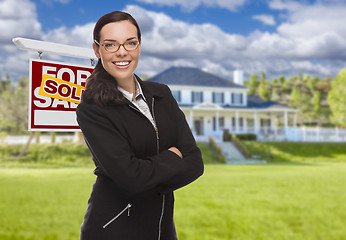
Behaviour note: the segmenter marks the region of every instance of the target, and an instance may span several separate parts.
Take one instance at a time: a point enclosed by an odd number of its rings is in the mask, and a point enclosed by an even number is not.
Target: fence
[[[290,127],[285,130],[284,128],[267,129],[260,129],[258,135],[258,139],[262,141],[293,141],[300,142],[298,141],[305,142],[346,142],[346,129],[334,128],[311,127],[307,127],[303,126],[298,128]]]
[[[229,134],[243,134],[252,133],[257,135],[257,141],[281,141],[304,142],[346,142],[346,129],[336,128],[307,127],[303,126],[304,127],[286,127],[288,128],[280,127],[260,127],[256,133],[254,128],[247,128],[247,132],[242,129],[238,129],[238,133],[235,129],[230,129]],[[206,132],[205,135],[199,136],[194,133],[196,140],[202,142],[208,142],[209,137],[213,137],[216,142],[222,142],[223,131],[212,131],[210,132]]]

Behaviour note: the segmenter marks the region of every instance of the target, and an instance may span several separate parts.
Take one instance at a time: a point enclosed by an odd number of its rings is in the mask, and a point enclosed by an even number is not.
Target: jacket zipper
[[[157,123],[156,121],[154,107],[155,99],[153,96],[152,101],[152,113],[153,121],[155,122],[155,126],[153,126],[156,134],[156,141],[157,149],[157,153],[158,155],[160,151],[159,140],[159,132],[157,127]],[[165,196],[163,193],[162,198],[162,206],[161,213],[159,221],[159,225],[158,240],[160,240],[161,239],[162,223],[164,213],[165,203]],[[141,113],[142,114],[135,106],[129,105],[131,108]],[[126,209],[122,210],[125,211],[126,211]],[[114,218],[113,222],[115,220]]]
[[[121,212],[109,221],[104,225],[103,224],[103,228],[105,228],[114,221],[118,218],[127,210],[128,212],[128,218],[130,215],[130,209],[132,206],[133,205],[129,203]]]
[[[159,134],[157,126],[156,117],[155,119],[154,104],[154,98],[152,98],[152,116],[156,126],[155,127],[156,137],[157,145],[156,143],[157,147],[157,153],[158,155],[160,151],[159,146]]]
[[[158,240],[162,239],[161,238],[161,231],[162,231],[161,229],[164,212],[165,202],[165,196],[163,193],[162,198],[162,207],[161,214],[159,222],[159,227]]]
[[[161,239],[162,223],[164,213],[165,203],[165,196],[163,193],[162,198],[162,206],[160,218],[159,223],[159,227],[158,240],[160,240]],[[157,123],[155,118],[154,105],[154,98],[152,98],[152,113],[153,119],[155,123],[156,127],[155,128],[157,143],[157,153],[158,155],[160,151],[159,144],[159,134],[157,126]]]

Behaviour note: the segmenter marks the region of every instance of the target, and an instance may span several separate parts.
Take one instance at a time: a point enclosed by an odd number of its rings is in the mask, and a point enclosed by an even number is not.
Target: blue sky
[[[118,0],[95,1],[75,0],[0,0],[0,42],[0,74],[8,73],[14,79],[28,75],[28,58],[37,57],[36,53],[16,49],[11,41],[12,37],[23,37],[90,48],[92,41],[92,28],[100,16],[115,10],[123,10],[132,14],[138,21],[143,33],[142,52],[140,63],[137,70],[138,75],[152,76],[172,66],[181,66],[196,67],[221,76],[227,79],[232,79],[232,72],[237,69],[243,70],[247,79],[250,74],[265,72],[270,79],[283,75],[288,77],[300,73],[323,77],[327,76],[334,77],[345,66],[346,56],[346,20],[346,0],[308,0],[304,1],[284,0],[139,0],[122,1]],[[44,59],[69,62],[86,63],[85,60],[67,59],[59,56],[45,55]]]
[[[95,22],[100,16],[113,10],[122,10],[128,5],[137,5],[151,11],[159,12],[163,12],[175,19],[178,19],[193,24],[213,23],[225,31],[230,33],[249,34],[255,29],[259,29],[267,31],[272,31],[276,29],[272,26],[269,26],[257,20],[252,19],[252,15],[269,14],[278,14],[270,10],[265,0],[256,0],[251,3],[246,3],[233,11],[223,8],[217,6],[209,7],[201,5],[194,9],[185,9],[181,6],[177,5],[173,6],[165,6],[161,4],[150,4],[135,0],[129,1],[101,1],[100,5],[92,1],[72,0],[65,3],[54,2],[46,3],[42,0],[34,0],[37,5],[38,19],[42,24],[43,30],[47,31],[64,25],[68,27],[72,27],[77,24],[83,25],[88,22]]]

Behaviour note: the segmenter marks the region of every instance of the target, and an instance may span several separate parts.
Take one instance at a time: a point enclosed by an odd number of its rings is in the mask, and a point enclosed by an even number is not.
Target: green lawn
[[[176,192],[175,219],[180,240],[197,240],[254,239],[258,240],[279,239],[310,240],[314,239],[340,240],[345,238],[346,211],[345,207],[346,197],[346,163],[317,163],[313,164],[295,165],[291,164],[247,166],[213,165],[206,165],[205,173],[198,181]],[[92,167],[84,168],[29,169],[21,168],[0,168],[0,240],[27,240],[31,239],[40,240],[74,240],[79,238],[79,229],[93,182],[95,178],[92,174]]]
[[[264,142],[244,141],[241,143],[245,144],[251,153],[260,156],[264,159],[272,163],[302,163],[309,162],[309,163],[316,162],[346,162],[346,143],[313,143],[291,142]]]

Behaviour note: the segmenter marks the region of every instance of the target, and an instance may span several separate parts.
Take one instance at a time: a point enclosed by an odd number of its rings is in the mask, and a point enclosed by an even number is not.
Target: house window
[[[202,103],[203,101],[203,92],[199,91],[193,91],[192,94],[192,102],[195,103]]]
[[[213,103],[222,104],[224,103],[224,93],[220,92],[213,92]]]
[[[219,120],[219,126],[220,128],[224,128],[225,124],[225,120],[224,117],[220,117]]]
[[[270,127],[271,126],[271,122],[270,119],[261,119],[260,122],[261,127]]]
[[[219,117],[218,121],[219,129],[223,129],[224,127],[224,117]],[[213,130],[216,131],[216,117],[213,117]]]
[[[254,119],[252,118],[247,118],[247,126],[254,126]]]
[[[241,93],[232,93],[232,104],[235,105],[242,105],[243,103],[243,94]]]
[[[181,91],[177,90],[173,90],[172,93],[173,96],[177,102],[181,102]]]
[[[232,117],[232,127],[235,128],[236,124],[236,118],[234,117]]]

